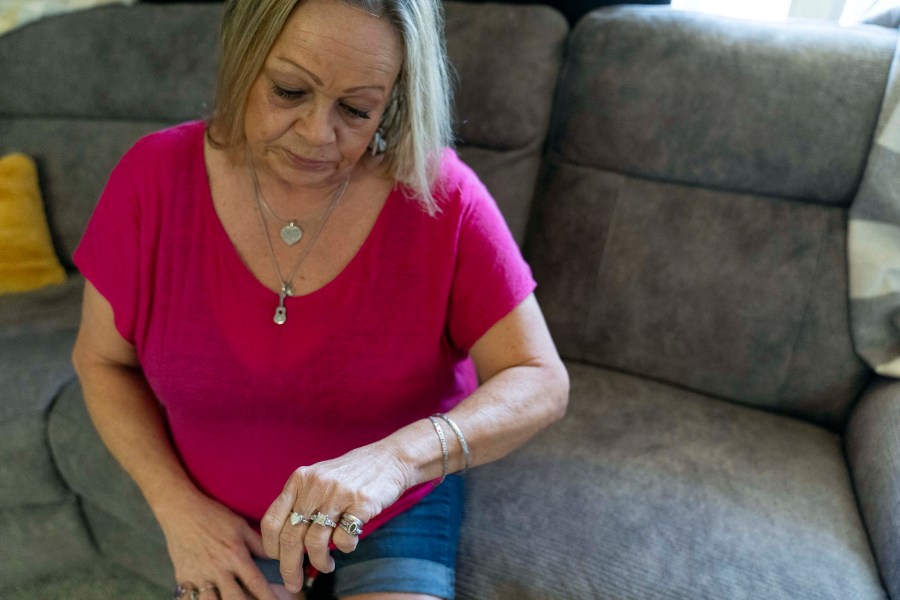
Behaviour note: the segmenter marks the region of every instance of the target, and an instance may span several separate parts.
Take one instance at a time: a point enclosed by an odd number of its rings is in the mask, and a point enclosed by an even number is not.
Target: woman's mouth
[[[290,163],[296,168],[303,170],[315,171],[322,170],[329,168],[331,164],[331,161],[305,157],[286,150],[285,151]]]

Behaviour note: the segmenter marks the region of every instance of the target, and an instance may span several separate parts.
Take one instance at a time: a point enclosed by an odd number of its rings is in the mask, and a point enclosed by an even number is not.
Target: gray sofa
[[[457,96],[459,151],[493,190],[539,281],[539,299],[570,371],[573,392],[567,417],[506,459],[471,471],[457,581],[459,599],[631,599],[900,600],[900,383],[876,376],[855,356],[848,327],[846,217],[863,174],[898,42],[898,32],[874,27],[847,29],[812,23],[764,24],[684,13],[658,7],[619,7],[590,13],[570,32],[562,16],[544,7],[447,3],[448,48],[460,80]],[[103,8],[42,21],[0,38],[0,154],[17,149],[36,157],[57,251],[67,264],[111,167],[137,137],[158,127],[203,116],[212,86],[217,4]],[[65,285],[0,300],[0,586],[85,564],[99,556],[166,588],[173,583],[162,537],[137,490],[105,451],[90,423],[68,360],[78,320],[80,280],[74,271]]]

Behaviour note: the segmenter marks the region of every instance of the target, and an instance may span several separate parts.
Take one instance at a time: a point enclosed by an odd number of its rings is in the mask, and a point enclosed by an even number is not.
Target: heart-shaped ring
[[[292,526],[296,526],[303,523],[308,523],[311,521],[305,518],[302,514],[296,512],[292,512],[289,518]]]

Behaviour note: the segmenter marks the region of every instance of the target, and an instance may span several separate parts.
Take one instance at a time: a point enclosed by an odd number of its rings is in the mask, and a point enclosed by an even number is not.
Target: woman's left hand
[[[365,523],[395,502],[407,488],[408,475],[396,453],[380,444],[374,444],[350,452],[338,458],[299,468],[291,475],[282,492],[272,504],[262,519],[261,526],[264,549],[269,557],[279,559],[286,588],[293,592],[300,591],[303,581],[302,565],[304,553],[308,554],[311,565],[321,572],[331,572],[334,568],[334,561],[329,552],[329,542],[333,541],[338,549],[346,553],[356,549],[358,536],[352,535],[337,525],[345,513],[356,517]],[[326,515],[336,526],[322,525],[308,522],[317,512]],[[292,525],[291,514],[297,512],[305,520]]]

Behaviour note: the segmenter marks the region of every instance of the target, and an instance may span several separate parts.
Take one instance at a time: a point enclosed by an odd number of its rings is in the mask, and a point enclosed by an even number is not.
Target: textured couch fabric
[[[805,23],[751,23],[648,7],[612,8],[590,13],[570,32],[562,15],[546,7],[446,3],[448,50],[458,77],[456,100],[459,151],[492,189],[539,282],[538,296],[572,379],[571,404],[567,417],[508,458],[470,472],[457,580],[457,597],[477,600],[597,599],[900,600],[900,383],[874,377],[853,351],[848,325],[846,239],[847,215],[864,171],[898,39],[897,31],[871,27],[848,29]],[[174,122],[203,117],[212,92],[216,27],[221,5],[200,3],[100,9],[42,21],[0,38],[0,81],[11,82],[0,94],[0,152],[20,150],[36,157],[56,248],[67,264],[111,167],[140,135]],[[0,298],[0,536],[0,585],[77,564],[98,553],[165,588],[173,578],[161,532],[139,491],[100,443],[69,365],[83,281],[74,272],[65,286]]]

